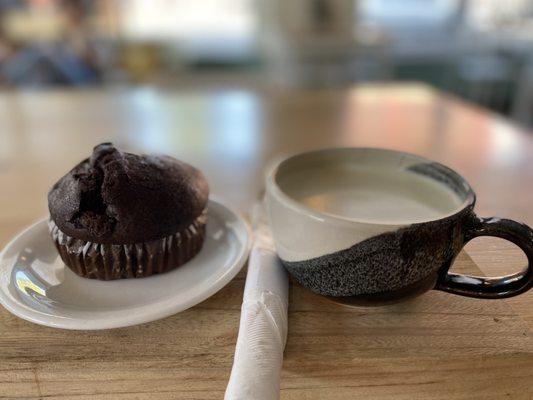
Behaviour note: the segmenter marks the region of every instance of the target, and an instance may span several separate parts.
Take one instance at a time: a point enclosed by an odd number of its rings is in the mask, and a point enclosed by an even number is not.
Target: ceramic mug
[[[287,270],[297,282],[319,294],[368,303],[395,301],[420,294],[432,288],[465,296],[494,299],[514,296],[529,290],[533,285],[533,230],[526,225],[507,219],[478,217],[474,212],[475,194],[469,184],[459,174],[445,166],[418,156],[391,150],[365,148],[342,148],[315,151],[290,157],[277,165],[267,177],[267,202],[272,231],[277,252]],[[529,265],[521,271],[507,276],[490,278],[461,275],[448,272],[455,258],[467,242],[479,236],[493,236],[503,238],[516,244],[526,254]]]

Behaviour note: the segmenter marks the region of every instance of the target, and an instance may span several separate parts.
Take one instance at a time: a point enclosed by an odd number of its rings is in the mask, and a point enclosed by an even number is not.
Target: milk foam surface
[[[451,188],[431,178],[409,171],[398,169],[377,169],[372,167],[337,166],[332,167],[308,169],[303,171],[294,171],[286,175],[279,183],[283,191],[296,200],[315,210],[342,217],[368,222],[394,224],[413,223],[436,219],[452,214],[459,209],[463,201]]]

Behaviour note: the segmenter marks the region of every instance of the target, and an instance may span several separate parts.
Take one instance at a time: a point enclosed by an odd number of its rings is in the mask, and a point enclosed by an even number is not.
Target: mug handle
[[[517,245],[527,256],[528,264],[522,271],[501,277],[480,277],[456,274],[448,272],[452,262],[440,271],[435,289],[464,296],[489,299],[495,299],[511,297],[525,292],[533,287],[533,230],[526,225],[512,220],[494,217],[490,218],[481,218],[473,215],[473,224],[466,227],[463,246],[474,238],[482,236],[492,236],[505,239]]]

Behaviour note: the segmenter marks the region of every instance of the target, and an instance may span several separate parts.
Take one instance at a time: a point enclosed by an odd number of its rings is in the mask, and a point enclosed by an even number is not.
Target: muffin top
[[[60,230],[70,236],[87,241],[98,243],[127,244],[156,240],[175,233],[190,225],[202,212],[206,207],[208,199],[208,185],[202,173],[190,165],[167,156],[137,155],[119,151],[110,143],[103,143],[95,147],[90,158],[83,160],[53,186],[48,195],[48,204],[51,217]]]

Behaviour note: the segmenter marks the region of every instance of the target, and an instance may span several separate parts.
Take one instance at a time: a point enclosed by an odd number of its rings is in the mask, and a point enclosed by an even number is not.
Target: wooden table
[[[110,140],[133,151],[165,152],[201,167],[210,181],[212,191],[247,213],[261,189],[265,165],[284,154],[328,146],[379,146],[417,153],[447,164],[464,175],[478,192],[478,214],[507,216],[533,225],[533,136],[497,116],[419,85],[397,86],[362,86],[342,91],[309,91],[262,93],[239,91],[199,92],[168,92],[149,89],[123,90],[8,92],[0,93],[0,247],[18,231],[46,213],[46,190],[75,163],[88,155],[95,144]],[[433,292],[411,302],[385,308],[342,308],[294,285],[291,289],[290,324],[282,380],[281,399],[533,399],[533,349],[530,332],[533,327],[533,292],[505,301],[487,302]],[[234,281],[210,299],[189,310],[157,322],[130,328],[95,332],[62,331],[34,325],[0,310],[0,398],[49,399],[221,399],[229,376],[238,326],[244,271]],[[519,269],[526,259],[514,246],[500,240],[482,239],[469,244],[457,263],[458,270],[476,269],[470,256],[488,276]]]

